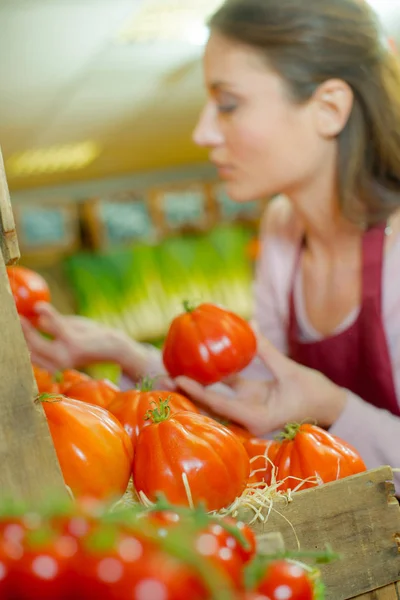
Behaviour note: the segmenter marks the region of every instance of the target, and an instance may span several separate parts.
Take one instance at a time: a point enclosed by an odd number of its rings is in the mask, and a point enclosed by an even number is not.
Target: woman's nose
[[[214,147],[220,145],[224,142],[223,136],[218,124],[217,112],[211,103],[208,103],[203,110],[193,133],[193,140],[195,144],[201,147]]]

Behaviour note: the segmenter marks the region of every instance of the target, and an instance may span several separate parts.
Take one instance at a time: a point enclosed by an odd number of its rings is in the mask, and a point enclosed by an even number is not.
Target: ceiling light
[[[22,153],[12,155],[6,162],[6,166],[7,174],[11,177],[27,177],[40,174],[47,174],[79,170],[87,166],[95,160],[99,155],[101,151],[99,146],[96,143],[89,141],[79,143],[53,146],[48,148],[32,149]]]
[[[207,19],[221,4],[223,0],[149,0],[142,4],[141,8],[121,29],[117,37],[118,41],[130,43],[158,42],[162,41],[191,43],[195,45],[204,45],[208,38],[208,30],[205,24]]]

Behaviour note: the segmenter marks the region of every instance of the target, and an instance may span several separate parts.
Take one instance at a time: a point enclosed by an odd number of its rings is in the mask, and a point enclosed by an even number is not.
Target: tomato
[[[319,483],[326,483],[365,471],[366,467],[362,459],[354,448],[342,440],[315,425],[307,424],[288,424],[282,435],[283,440],[274,460],[277,469],[276,478],[280,482],[279,490],[285,491],[289,489],[294,489],[298,486],[302,489],[313,487]],[[312,477],[314,481],[301,482]]]
[[[88,378],[90,379],[78,381],[77,383],[72,383],[67,389],[68,397],[102,407],[107,409],[119,392],[119,388],[107,379],[97,380]]]
[[[248,440],[254,439],[251,433],[246,429],[234,423],[229,423],[225,425],[225,426],[237,436],[244,445]]]
[[[239,372],[249,364],[255,355],[257,345],[255,336],[249,324],[243,319],[234,313],[212,304],[202,304],[193,310],[185,304],[186,312],[176,317],[172,322],[167,334],[163,350],[163,359],[165,368],[172,377],[183,375],[190,377],[203,385],[209,385],[222,380],[228,376]]]
[[[59,396],[48,400],[44,400],[43,404],[53,441],[65,482],[71,489],[76,496],[92,496],[99,499],[110,499],[114,497],[121,497],[126,490],[130,478],[133,456],[132,444],[126,432],[114,416],[105,409],[63,396]]]
[[[134,447],[140,432],[143,428],[149,425],[151,421],[146,419],[147,414],[161,398],[163,400],[168,399],[171,413],[179,411],[189,411],[198,413],[198,410],[192,402],[182,395],[174,392],[164,391],[152,391],[150,383],[146,382],[139,390],[132,390],[124,392],[120,392],[109,405],[108,409],[122,424],[130,437]]]
[[[53,379],[52,375],[46,370],[35,365],[32,365],[34,376],[37,384],[38,390],[40,394],[45,393],[55,394],[59,393],[59,387],[57,383]]]
[[[182,411],[171,415],[167,400],[159,402],[159,407],[151,412],[152,423],[141,431],[137,441],[133,467],[133,477],[136,490],[145,494],[149,499],[154,501],[158,492],[162,492],[170,502],[180,505],[190,504],[184,482],[186,476],[193,504],[204,503],[208,511],[217,510],[229,505],[242,493],[248,480],[250,468],[249,459],[243,445],[233,433],[210,418],[196,413]]]
[[[78,567],[77,596],[78,600],[86,600],[90,598],[101,598],[101,600],[131,600],[135,598],[146,600],[185,600],[189,598],[195,600],[208,600],[208,594],[200,577],[182,560],[177,560],[152,543],[135,534],[119,533],[111,547],[107,549],[87,549]]]
[[[248,483],[265,483],[270,486],[272,477],[274,463],[276,455],[280,448],[280,443],[274,440],[265,440],[256,438],[252,438],[244,441],[244,446],[249,456],[250,460],[251,475]]]
[[[21,266],[8,266],[7,271],[12,293],[16,304],[17,312],[21,315],[32,321],[35,326],[37,322],[37,316],[35,312],[35,305],[39,302],[50,302],[51,298],[49,288],[44,278],[36,272]]]
[[[245,591],[239,596],[238,600],[271,600],[271,599],[263,594],[257,592],[251,591]]]
[[[283,597],[286,600],[313,600],[314,596],[314,586],[306,571],[298,565],[285,560],[273,561],[268,565],[261,580],[257,586],[257,591],[266,596],[271,600],[282,600]]]
[[[228,517],[214,520],[210,519],[203,525],[196,525],[195,519],[182,516],[172,510],[146,512],[142,517],[148,520],[158,529],[158,533],[161,538],[165,538],[171,530],[183,523],[193,527],[193,546],[197,553],[206,558],[215,566],[223,571],[238,588],[242,588],[242,570],[245,563],[249,562],[256,552],[256,538],[252,530],[245,524]]]
[[[69,388],[73,385],[83,382],[91,381],[91,378],[86,374],[74,369],[67,369],[56,374],[55,379],[58,384],[59,388],[61,394],[67,394]]]
[[[74,559],[78,551],[78,542],[71,536],[55,536],[48,541],[28,544],[25,540],[23,553],[21,557],[14,565],[12,580],[13,597],[23,600],[30,600],[37,597],[43,600],[68,600],[72,597],[71,580],[71,574],[73,573]]]

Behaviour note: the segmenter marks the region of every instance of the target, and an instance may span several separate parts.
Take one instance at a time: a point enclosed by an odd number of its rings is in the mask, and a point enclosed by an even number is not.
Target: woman
[[[260,333],[259,358],[238,378],[228,383],[236,394],[228,396],[180,377],[174,383],[205,406],[248,427],[255,435],[267,435],[288,422],[311,418],[357,447],[369,467],[387,464],[400,467],[400,211],[400,75],[394,57],[388,52],[372,10],[355,0],[230,0],[210,19],[211,34],[205,53],[204,68],[209,97],[194,134],[195,143],[210,148],[211,160],[217,165],[231,198],[240,202],[279,195],[268,207],[262,228],[262,252],[255,285],[256,319]],[[79,366],[94,360],[116,360],[131,379],[149,371],[161,372],[160,355],[118,334],[76,317],[62,317],[46,306],[40,308],[43,328],[56,337],[53,343],[39,337],[26,323],[22,324],[35,361],[49,368]]]

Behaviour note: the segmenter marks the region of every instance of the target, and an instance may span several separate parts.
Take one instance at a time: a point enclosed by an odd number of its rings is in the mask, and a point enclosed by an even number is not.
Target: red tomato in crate
[[[273,562],[268,565],[262,578],[257,587],[258,592],[265,595],[270,600],[282,600],[283,597],[286,600],[313,600],[314,596],[314,586],[307,572],[300,565],[283,560]]]
[[[170,409],[172,414],[179,411],[190,411],[198,414],[196,406],[188,399],[179,393],[166,391],[154,391],[147,384],[138,390],[131,390],[117,394],[108,407],[110,411],[122,424],[130,437],[134,447],[135,447],[137,439],[142,429],[150,424],[152,420],[146,420],[146,416],[149,410],[153,409],[160,399],[164,400],[168,399]]]
[[[38,390],[40,394],[45,393],[55,394],[59,393],[59,386],[54,380],[51,374],[46,370],[35,365],[32,365],[34,376],[37,384]]]
[[[208,600],[208,594],[200,576],[182,560],[177,560],[152,543],[136,535],[127,533],[123,534],[118,533],[114,542],[109,548],[96,549],[95,547],[84,550],[77,573],[77,586],[75,599],[80,600],[86,600],[90,598],[101,598],[101,600],[132,600],[136,598],[146,600],[154,600],[158,598],[165,600]],[[103,535],[100,531],[100,540]]]
[[[65,482],[77,497],[88,496],[103,500],[121,497],[126,490],[130,478],[133,458],[133,449],[129,437],[122,426],[112,414],[100,407],[62,396],[58,396],[42,403]]]
[[[67,387],[67,393],[68,397],[101,407],[107,409],[116,397],[119,391],[119,388],[107,379],[97,380],[88,378],[74,383]]]
[[[34,271],[21,266],[8,266],[7,271],[12,293],[16,304],[17,312],[31,321],[35,326],[37,323],[37,316],[35,310],[35,305],[40,302],[51,302],[50,290],[44,278]]]
[[[142,430],[137,441],[133,467],[133,477],[136,490],[145,494],[150,500],[155,501],[157,493],[163,493],[170,502],[179,505],[189,505],[188,491],[184,483],[185,475],[194,505],[204,503],[209,511],[218,510],[231,504],[243,491],[247,483],[250,471],[249,458],[240,440],[226,428],[208,417],[190,412],[180,412],[170,415],[168,400],[159,402],[159,407],[152,411],[152,423]]]
[[[44,600],[70,600],[73,596],[72,582],[74,574],[75,561],[79,548],[77,540],[71,536],[61,536],[54,534],[53,538],[43,542],[33,542],[29,544],[26,539],[23,548],[23,553],[19,560],[14,563],[14,568],[11,578],[12,589],[13,593],[11,597],[20,600],[30,600],[37,598]]]
[[[223,571],[238,588],[243,586],[242,576],[243,565],[251,560],[256,552],[256,541],[255,534],[248,526],[229,517],[211,520],[203,527],[193,532],[193,547],[202,556],[210,560],[212,564]],[[154,511],[144,514],[142,518],[149,520],[158,530],[160,538],[165,538],[172,529],[188,523],[193,526],[195,521],[170,510]],[[236,531],[236,536],[232,531]]]
[[[314,487],[319,483],[326,483],[365,471],[366,467],[362,459],[355,449],[349,444],[317,426],[309,424],[288,424],[282,435],[283,439],[278,450],[273,459],[276,467],[276,479],[280,482],[279,491],[294,490],[298,485],[301,490]],[[302,482],[313,477],[314,481]]]
[[[281,446],[279,442],[275,440],[266,440],[255,438],[245,440],[244,446],[248,454],[250,459],[255,459],[250,461],[251,477],[250,475],[249,483],[265,483],[270,486],[273,472],[275,458]]]
[[[172,321],[164,343],[163,358],[165,368],[172,377],[183,375],[191,378],[204,385],[209,385],[222,380],[229,376],[239,372],[247,366],[255,356],[257,344],[255,335],[249,324],[243,319],[234,313],[212,304],[202,304],[193,310],[185,304],[186,312],[179,315]]]
[[[79,383],[91,381],[91,377],[84,373],[74,369],[67,369],[56,374],[55,379],[58,385],[61,394],[66,395],[70,387]]]

